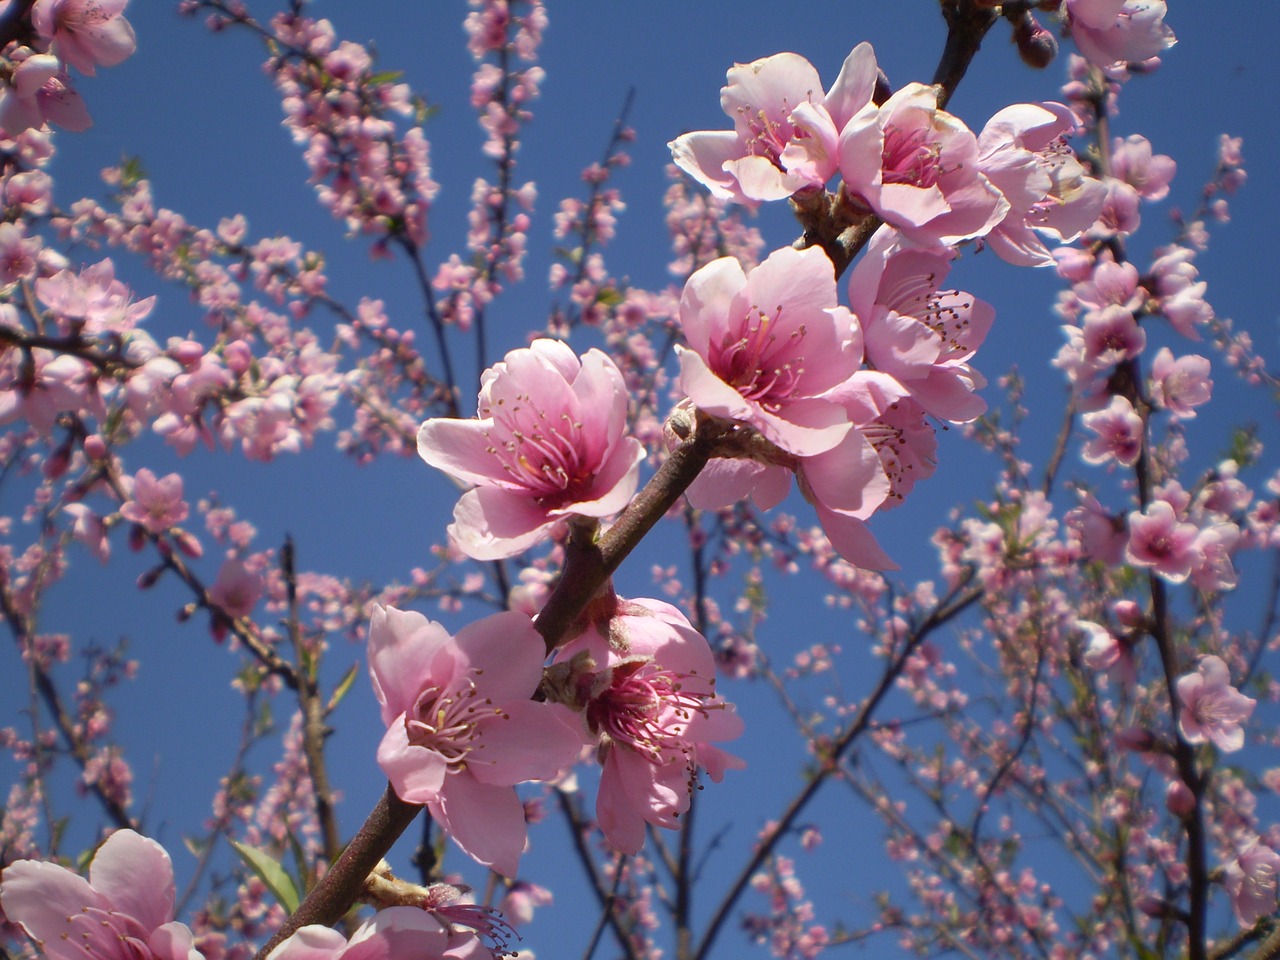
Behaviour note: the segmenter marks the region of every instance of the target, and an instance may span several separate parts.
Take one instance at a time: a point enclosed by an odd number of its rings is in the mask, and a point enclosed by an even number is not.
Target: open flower
[[[0,885],[0,906],[9,920],[18,924],[39,945],[43,956],[55,960],[203,960],[186,925],[174,921],[175,888],[171,859],[160,845],[128,828],[115,831],[95,853],[87,880],[56,864],[30,860],[19,860],[5,867]]]
[[[865,205],[916,243],[926,246],[950,244],[989,233],[1010,211],[1010,203],[979,169],[977,139],[964,123],[938,106],[936,88],[913,82],[894,93],[882,106],[868,100],[841,129],[837,156],[847,198]]]
[[[1141,62],[1156,56],[1177,41],[1173,32],[1163,21],[1167,9],[1165,0],[1066,0],[1067,22],[1072,36],[1082,55],[1103,69],[1130,62]]]
[[[369,632],[369,660],[372,683],[387,731],[377,751],[378,762],[402,801],[426,805],[435,821],[473,858],[507,876],[515,876],[526,838],[525,813],[513,786],[524,781],[552,779],[575,760],[582,745],[570,713],[562,706],[529,700],[542,679],[545,645],[527,615],[511,612],[495,614],[463,628],[455,637],[420,613],[374,605]]]
[[[1249,718],[1256,704],[1255,700],[1240,693],[1230,682],[1230,673],[1226,664],[1217,656],[1206,656],[1200,661],[1197,672],[1186,674],[1179,678],[1176,685],[1178,697],[1183,704],[1179,715],[1179,730],[1188,743],[1211,742],[1225,752],[1235,752],[1244,746],[1244,734],[1241,724]]]
[[[349,940],[336,930],[322,925],[305,925],[272,950],[267,960],[403,960],[491,960],[493,954],[472,931],[451,931],[429,912],[412,906],[397,906],[381,910],[354,932]]]
[[[1260,919],[1273,913],[1277,908],[1277,877],[1280,872],[1280,854],[1254,836],[1240,851],[1236,859],[1226,865],[1223,883],[1231,898],[1234,914],[1242,927],[1250,928]]]
[[[734,123],[733,131],[701,131],[683,135],[669,144],[675,163],[719,198],[749,204],[785,198],[804,188],[820,187],[835,174],[838,132],[861,106],[871,100],[876,80],[876,62],[869,44],[863,43],[850,53],[830,90],[824,95],[817,70],[805,58],[793,53],[782,53],[745,64],[735,64],[727,73],[727,85],[721,89],[721,106]]]
[[[465,554],[480,561],[515,556],[547,537],[558,522],[572,515],[601,518],[625,508],[636,488],[643,449],[639,440],[626,435],[627,390],[620,371],[604,353],[592,348],[580,360],[564,342],[541,338],[528,347],[515,350],[483,373],[476,420],[437,418],[424,421],[418,433],[418,453],[430,465],[476,488],[463,495],[455,509],[450,535]]]
[[[717,748],[713,742],[736,738],[744,726],[732,707],[715,694],[715,662],[707,641],[675,607],[658,600],[618,601],[617,612],[602,625],[593,626],[557,652],[562,699],[580,709],[589,734],[597,742],[602,771],[596,809],[597,819],[610,845],[624,853],[637,853],[643,845],[646,823],[673,829],[689,806],[696,770],[702,767],[718,783],[726,769],[744,766],[742,761]]]
[[[837,289],[831,262],[820,248],[812,247],[802,251],[787,248],[776,251],[745,275],[735,258],[720,258],[698,270],[685,285],[680,304],[680,320],[689,348],[679,348],[680,368],[679,387],[699,409],[711,415],[747,423],[779,448],[801,456],[813,455],[834,448],[851,429],[842,406],[820,395],[851,377],[862,361],[861,338],[856,318],[837,302]]]

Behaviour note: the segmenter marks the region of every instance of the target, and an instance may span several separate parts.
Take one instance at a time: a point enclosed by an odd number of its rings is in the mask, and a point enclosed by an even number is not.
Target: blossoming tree
[[[1178,187],[1175,164],[1119,108],[1179,65],[1164,0],[940,0],[878,11],[896,24],[940,13],[935,67],[909,81],[848,15],[831,65],[785,50],[725,66],[722,130],[674,116],[647,152],[623,102],[604,151],[548,222],[525,163],[552,25],[542,0],[470,0],[461,17],[482,144],[456,183],[442,174],[462,129],[390,64],[301,1],[183,0],[189,40],[258,51],[317,201],[360,257],[328,256],[230,209],[206,226],[163,203],[140,158],[110,166],[102,198],[80,197],[57,165],[84,149],[107,72],[146,50],[149,15],[118,0],[10,0],[0,7],[0,481],[0,609],[12,640],[0,734],[10,786],[0,825],[0,947],[7,956],[260,960],[483,958],[528,952],[693,960],[758,950],[793,959],[860,942],[881,954],[1016,957],[1280,957],[1274,652],[1280,608],[1280,474],[1265,465],[1276,385],[1250,335],[1210,307],[1198,264],[1245,178],[1241,140],[1222,134],[1189,213],[1154,214]],[[623,168],[666,143],[669,280],[646,283],[621,228]],[[1010,38],[997,109],[971,117],[956,98],[995,45]],[[459,234],[448,230],[449,193],[470,198]],[[448,37],[413,38],[447,63]],[[534,265],[550,276],[551,299],[539,303]],[[393,521],[375,537],[368,519],[382,506]],[[1046,75],[1065,66],[1065,86],[1043,93]],[[106,646],[103,632],[143,633]]]

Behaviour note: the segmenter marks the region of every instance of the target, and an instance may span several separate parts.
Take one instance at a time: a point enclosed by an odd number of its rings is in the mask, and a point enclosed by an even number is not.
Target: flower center
[[[408,742],[437,753],[445,759],[451,770],[465,769],[467,756],[472,752],[480,723],[488,718],[508,716],[488,698],[480,698],[473,681],[467,678],[459,689],[443,689],[438,686],[425,687],[420,693],[412,710],[404,715]]]
[[[920,128],[904,131],[894,126],[885,130],[882,154],[882,179],[883,183],[906,184],[921,187],[934,186],[939,176],[943,172],[940,143],[929,139],[931,130]]]
[[[737,390],[745,399],[761,402],[771,401],[775,404],[792,396],[797,390],[805,369],[803,356],[793,353],[807,335],[803,323],[781,341],[776,333],[781,307],[777,307],[772,317],[753,305],[754,317],[747,317],[741,328],[741,334],[736,340],[724,339],[713,363],[718,376]]]
[[[689,683],[699,678],[659,668],[653,661],[641,661],[615,666],[609,688],[586,706],[586,718],[591,729],[607,736],[612,742],[626,745],[654,764],[666,763],[670,752],[686,753],[688,749],[686,734],[690,720],[696,715],[706,716],[714,706],[707,703],[714,696],[708,691],[688,689]]]
[[[486,451],[497,458],[509,479],[528,490],[539,500],[546,498],[558,502],[579,490],[593,478],[593,472],[583,460],[583,424],[564,411],[556,419],[533,407],[527,394],[519,397],[517,403],[510,406],[500,403],[496,410],[484,410],[483,414],[494,418],[494,428],[485,435],[491,442]]]

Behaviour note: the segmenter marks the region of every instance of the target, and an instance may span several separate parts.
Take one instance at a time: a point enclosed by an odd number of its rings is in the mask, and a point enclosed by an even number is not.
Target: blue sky
[[[548,76],[522,148],[518,176],[540,185],[526,286],[495,306],[494,355],[521,344],[544,321],[552,214],[560,197],[582,195],[578,171],[599,157],[628,89],[635,87],[633,163],[616,178],[628,207],[607,257],[614,270],[642,286],[665,286],[669,247],[661,207],[668,140],[685,131],[725,127],[717,95],[729,65],[789,49],[810,58],[828,83],[853,45],[869,39],[893,85],[930,78],[944,30],[931,0],[861,3],[698,0],[628,4],[572,0],[552,4],[542,62]],[[255,237],[286,233],[327,254],[334,294],[352,305],[364,294],[386,298],[394,317],[419,310],[405,264],[370,261],[365,241],[345,242],[342,227],[317,206],[261,65],[262,49],[248,34],[212,35],[161,0],[137,0],[127,11],[140,40],[137,56],[80,84],[96,124],[82,136],[61,135],[53,172],[59,203],[105,194],[96,172],[127,154],[142,158],[158,202],[207,227],[240,210]],[[1180,39],[1160,72],[1129,84],[1114,128],[1118,136],[1140,131],[1180,163],[1172,196],[1145,213],[1154,222],[1174,203],[1191,210],[1214,163],[1219,132],[1242,136],[1251,179],[1199,264],[1216,309],[1252,332],[1260,349],[1275,353],[1277,316],[1271,239],[1280,202],[1272,161],[1280,147],[1272,99],[1280,81],[1273,39],[1280,34],[1280,9],[1270,4],[1181,3],[1167,17]],[[213,731],[234,726],[231,658],[195,623],[179,627],[171,614],[186,599],[168,583],[140,598],[131,583],[144,566],[117,543],[119,562],[102,571],[84,557],[46,615],[104,643],[125,635],[144,665],[139,682],[116,704],[126,736],[135,736],[137,791],[151,797],[148,821],[175,855],[181,885],[190,866],[178,837],[199,827],[216,777],[229,761],[234,744]],[[195,454],[182,464],[190,499],[215,489],[260,527],[259,546],[278,544],[288,531],[298,544],[300,567],[379,582],[405,575],[443,535],[455,491],[415,459],[359,470],[334,453],[324,436],[316,451],[266,467],[235,456]],[[461,3],[317,2],[309,9],[333,20],[342,38],[375,41],[382,68],[405,70],[405,80],[441,110],[426,128],[442,193],[432,214],[431,264],[462,248],[470,182],[490,173],[477,152],[482,139],[466,101],[471,69],[460,27]],[[996,328],[976,363],[992,381],[1016,363],[1029,380],[1032,416],[1060,407],[1063,385],[1048,363],[1062,341],[1050,308],[1057,283],[1051,273],[1016,270],[988,255],[963,259],[951,280],[997,306]],[[804,759],[799,739],[779,728],[763,697],[744,691],[750,766],[726,789],[705,791],[711,822],[721,808],[739,812],[725,845],[743,847],[784,796]],[[912,576],[933,575],[927,535],[952,506],[988,490],[994,463],[967,455],[955,435],[943,438],[940,471],[906,506],[874,527]],[[976,129],[1009,102],[1057,98],[1066,57],[1039,74],[1021,66],[1001,24],[994,30],[950,107]],[[380,731],[366,683],[361,679],[332,742],[343,832],[352,833],[383,787],[371,755]],[[837,616],[820,608],[821,587],[780,585],[790,596],[761,637],[783,657],[792,653],[797,621],[806,635],[861,642]],[[182,289],[159,287],[142,268],[115,254],[121,272],[144,294],[161,295],[147,326],[158,339],[201,327]],[[879,857],[878,826],[866,818],[837,829],[832,864]],[[1275,425],[1271,410],[1245,408],[1261,395],[1236,392],[1229,374],[1215,366],[1221,408]],[[621,592],[641,596],[651,589],[647,565],[665,554],[653,546],[619,576]],[[144,442],[125,461],[130,468],[175,469],[173,459],[158,443]],[[1223,420],[1200,420],[1190,432],[1200,457],[1225,443]],[[795,235],[784,210],[772,209],[758,219],[772,249]],[[822,899],[825,907],[864,902],[868,891],[840,880]],[[532,876],[552,859],[559,837],[535,837]],[[1169,237],[1156,222],[1134,244],[1134,259]],[[1028,442],[1029,457],[1046,452],[1057,422]],[[574,925],[571,894],[555,910],[558,931]],[[361,651],[338,645],[332,655],[334,676]],[[0,668],[0,701],[20,678],[12,664]],[[529,944],[548,958],[557,953],[534,926]],[[89,264],[102,254],[82,249],[69,254]],[[274,5],[255,1],[249,9],[266,18]],[[826,812],[847,820],[842,797]]]

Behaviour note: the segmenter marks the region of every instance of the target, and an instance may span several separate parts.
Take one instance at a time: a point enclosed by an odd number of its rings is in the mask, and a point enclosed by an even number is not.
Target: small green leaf
[[[293,880],[280,864],[266,852],[231,839],[231,844],[243,861],[260,877],[287,912],[291,914],[296,911],[299,904],[299,897]]]
[[[349,691],[359,672],[359,664],[354,662],[344,675],[330,697],[325,710],[326,714],[333,711],[339,704]]]

